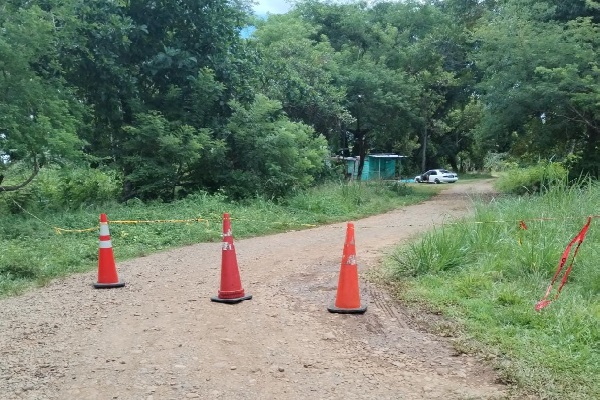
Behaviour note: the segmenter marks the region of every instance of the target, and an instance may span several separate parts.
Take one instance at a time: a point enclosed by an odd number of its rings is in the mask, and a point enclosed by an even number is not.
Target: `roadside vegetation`
[[[495,177],[490,173],[482,172],[474,172],[470,173],[459,173],[459,181],[457,182],[474,180],[481,179],[491,179]]]
[[[107,213],[116,261],[142,256],[165,249],[201,242],[220,241],[222,230],[222,213],[230,213],[235,238],[240,238],[298,229],[305,229],[315,225],[343,221],[380,213],[425,200],[439,191],[440,187],[435,185],[419,186],[381,182],[363,183],[331,182],[296,194],[279,201],[270,201],[259,198],[243,201],[232,201],[222,194],[195,193],[182,200],[171,203],[153,202],[145,203],[136,199],[121,203],[86,205],[60,209],[54,204],[49,193],[38,187],[44,180],[31,186],[31,192],[46,193],[45,199],[29,200],[20,205],[18,195],[2,197],[0,203],[0,297],[17,293],[35,284],[42,285],[55,278],[73,273],[92,270],[97,267],[98,247],[98,219],[100,213]],[[178,222],[164,222],[113,223],[109,221],[146,221],[151,220],[178,220]],[[83,183],[73,186],[84,192]],[[62,186],[54,185],[54,190]]]
[[[450,323],[443,322],[435,329],[455,338],[457,352],[479,352],[492,359],[506,382],[516,384],[519,390],[547,399],[600,399],[600,272],[598,268],[600,231],[600,185],[588,180],[569,185],[557,178],[555,165],[542,168],[507,172],[496,182],[506,193],[525,192],[523,196],[501,196],[490,203],[478,205],[473,217],[435,229],[410,245],[397,249],[389,261],[391,278],[401,299],[425,310],[443,314]],[[595,216],[580,248],[567,282],[558,298],[538,313],[533,308],[543,296],[556,270],[562,254],[569,242],[580,232],[588,216]],[[558,279],[550,298],[554,298],[562,275]],[[548,179],[538,180],[541,170]],[[521,221],[525,223],[526,229],[521,228]]]

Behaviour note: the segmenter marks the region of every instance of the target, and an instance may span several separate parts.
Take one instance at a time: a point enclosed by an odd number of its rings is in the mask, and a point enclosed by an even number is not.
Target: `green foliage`
[[[583,5],[581,0],[577,6],[565,10],[562,2],[526,0],[507,1],[505,6],[494,13],[489,13],[489,23],[480,25],[474,34],[479,45],[474,57],[483,75],[478,87],[485,107],[482,120],[477,130],[479,143],[485,149],[510,153],[533,164],[540,157],[564,160],[574,154],[580,158],[572,167],[576,175],[583,172],[597,177],[600,173],[600,161],[598,157],[598,144],[600,140],[599,118],[596,105],[598,98],[598,25],[590,18],[580,18],[557,22],[556,15],[563,19]],[[551,3],[560,3],[554,8]]]
[[[488,171],[497,172],[503,172],[518,169],[519,165],[515,160],[506,153],[500,153],[490,152],[485,155],[484,161],[484,169]]]
[[[284,204],[292,209],[297,209],[322,216],[318,222],[332,222],[343,217],[354,219],[361,217],[363,207],[375,212],[382,211],[388,208],[390,203],[406,205],[418,198],[433,196],[433,193],[416,192],[411,188],[404,184],[381,182],[353,182],[334,182],[314,188],[285,199]]]
[[[465,173],[460,175],[460,181],[470,180],[481,179],[490,179],[495,178],[490,173],[482,172],[477,172],[473,173]]]
[[[114,202],[120,192],[122,186],[120,177],[112,170],[105,171],[74,165],[70,165],[63,167],[44,168],[32,183],[25,188],[19,191],[0,194],[0,213],[7,212],[15,214],[23,213],[25,209],[30,210],[58,211],[105,204]]]
[[[214,173],[205,173],[216,157],[224,153],[223,142],[218,139],[225,127],[230,110],[226,105],[229,100],[238,98],[244,101],[251,96],[249,87],[252,52],[242,43],[239,32],[246,19],[249,5],[244,1],[214,2],[182,1],[151,4],[144,1],[112,2],[94,0],[74,2],[61,20],[68,28],[61,31],[61,61],[64,66],[66,79],[76,88],[81,101],[93,108],[92,128],[81,135],[87,142],[86,151],[97,158],[97,163],[117,170],[124,175],[123,199],[134,197],[172,200],[181,193],[189,193],[199,188],[213,190],[223,184],[222,177]]]
[[[208,150],[213,147],[218,147],[218,143],[212,139],[208,130],[197,130],[191,126],[177,123],[170,123],[158,112],[137,115],[133,125],[123,128],[128,137],[128,141],[124,144],[122,163],[125,173],[125,180],[128,187],[126,196],[147,199],[158,197],[165,200],[173,200],[176,195],[175,191],[178,186],[185,185],[191,179],[190,172]]]
[[[502,192],[520,195],[538,193],[544,191],[553,186],[564,184],[567,178],[568,172],[560,163],[547,162],[543,162],[535,166],[531,167],[510,169],[505,172],[501,176],[495,183],[496,187]]]
[[[575,237],[585,223],[588,215],[595,215],[599,206],[600,186],[587,181],[575,186],[555,185],[548,187],[541,196],[509,197],[477,206],[475,216],[458,223],[448,224],[404,248],[397,249],[390,262],[393,279],[402,281],[401,297],[406,300],[429,304],[447,316],[459,322],[470,342],[476,341],[474,348],[493,357],[506,381],[517,384],[526,393],[549,399],[571,398],[595,400],[600,394],[597,377],[600,372],[600,354],[596,346],[600,340],[600,273],[597,267],[598,247],[594,245],[600,238],[596,218],[592,223],[578,254],[571,273],[560,297],[539,313],[534,310],[535,304],[543,295],[555,272],[565,246]],[[525,220],[528,230],[520,229],[520,220]],[[463,333],[453,332],[461,341]]]
[[[34,5],[12,10],[9,4],[4,4],[0,17],[0,101],[0,156],[11,157],[0,164],[0,176],[4,170],[8,176],[16,161],[23,161],[38,166],[78,159],[81,155],[80,150],[82,143],[77,134],[85,110],[79,103],[63,80],[61,74],[61,67],[58,62],[57,45],[52,14]]]
[[[303,122],[311,126],[318,132],[329,138],[337,134],[336,129],[341,121],[351,121],[350,115],[344,107],[345,97],[345,88],[335,84],[334,79],[339,68],[335,56],[335,52],[326,37],[319,37],[317,41],[311,38],[317,37],[317,28],[294,15],[271,15],[268,20],[259,22],[257,29],[254,34],[261,57],[261,82],[258,90],[268,97],[281,102],[283,109],[291,120]]]
[[[467,262],[472,259],[473,255],[469,253],[468,248],[464,243],[470,232],[466,229],[461,232],[456,232],[456,229],[451,230],[443,228],[425,234],[421,240],[417,243],[409,246],[408,250],[396,251],[392,257],[396,264],[396,273],[401,276],[418,276],[427,273],[434,273],[452,270],[460,267]]]
[[[293,191],[305,189],[313,183],[315,178],[325,167],[325,160],[328,155],[327,144],[323,136],[316,135],[313,129],[301,123],[292,122],[283,114],[280,103],[258,95],[252,104],[246,107],[234,102],[230,105],[234,111],[228,125],[230,149],[229,157],[232,161],[232,183],[224,190],[234,198],[247,197],[261,194],[269,198],[279,198]]]
[[[78,208],[84,206],[90,206],[106,204],[114,201],[121,189],[121,181],[115,172],[110,170],[106,171],[81,167],[70,167],[43,171],[31,188],[35,196],[39,209],[52,209],[57,210]]]

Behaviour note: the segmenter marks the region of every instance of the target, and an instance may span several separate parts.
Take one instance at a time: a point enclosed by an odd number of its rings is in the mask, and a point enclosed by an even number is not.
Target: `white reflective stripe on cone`
[[[108,241],[100,241],[99,246],[101,248],[112,248],[112,245],[111,240],[106,240]]]
[[[100,235],[102,236],[109,235],[109,231],[108,224],[106,223],[100,223]]]

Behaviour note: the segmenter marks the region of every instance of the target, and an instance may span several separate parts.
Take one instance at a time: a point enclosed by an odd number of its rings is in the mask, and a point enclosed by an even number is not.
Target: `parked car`
[[[415,182],[420,183],[433,183],[437,184],[442,183],[455,183],[458,179],[458,175],[454,173],[444,169],[433,169],[415,177]]]

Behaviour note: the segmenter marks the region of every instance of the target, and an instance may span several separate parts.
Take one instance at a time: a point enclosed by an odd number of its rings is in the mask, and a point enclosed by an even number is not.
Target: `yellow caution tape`
[[[52,227],[57,234],[68,233],[80,233],[84,232],[97,231],[98,227],[87,228],[83,229],[69,229],[56,227]]]
[[[194,219],[182,219],[160,220],[109,220],[108,222],[111,224],[128,224],[149,223],[182,223],[201,222],[205,222],[207,225],[211,222],[207,219],[201,218],[196,218]]]
[[[109,221],[110,224],[131,224],[154,223],[194,223],[205,222],[208,228],[211,220],[202,217],[190,219],[140,220],[119,220]],[[68,233],[80,233],[93,231],[98,229],[97,226],[88,228],[78,229],[70,229],[57,227],[53,226],[35,215],[26,210],[19,204],[16,201],[12,200],[14,204],[18,206],[21,210],[39,221],[45,225],[51,227],[57,234]],[[473,221],[474,224],[501,223],[523,223],[526,221],[550,221],[559,220],[580,219],[583,217],[565,217],[561,218],[534,218],[515,220],[502,220],[480,221]],[[317,227],[317,224],[311,224],[297,223],[293,221],[273,221],[272,224],[287,224],[295,226],[312,227]],[[230,218],[233,220],[251,222],[256,222],[267,223],[264,221],[259,221],[241,218]],[[464,222],[447,222],[443,225],[452,225]],[[600,215],[590,215],[589,219],[600,218]],[[219,220],[221,217],[214,216],[213,220]],[[394,227],[389,225],[385,227]],[[376,227],[367,227],[371,229]]]

